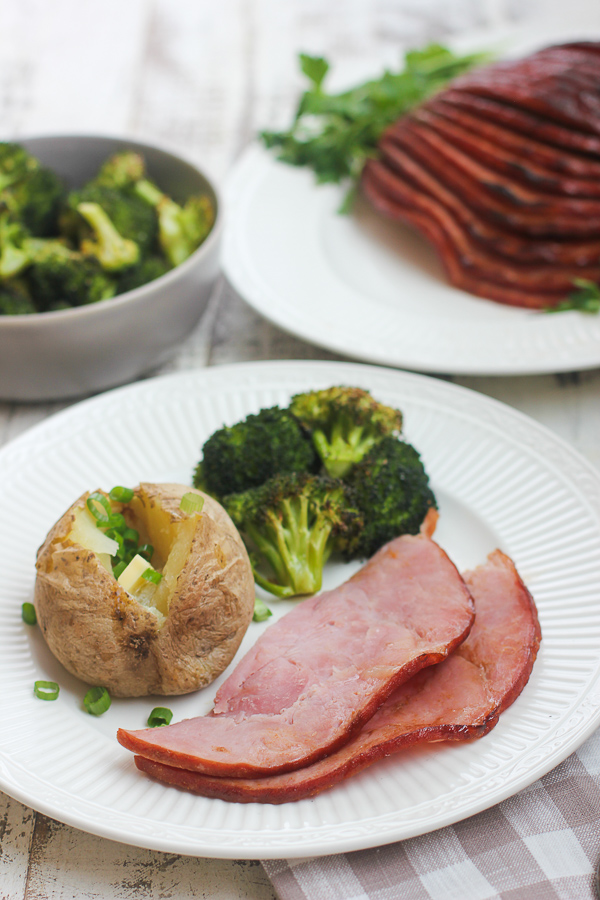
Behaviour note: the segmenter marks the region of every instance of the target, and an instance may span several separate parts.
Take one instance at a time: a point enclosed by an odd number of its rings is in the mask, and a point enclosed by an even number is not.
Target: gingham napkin
[[[488,810],[454,825],[420,837],[374,849],[321,858],[284,861],[262,861],[280,900],[589,900],[597,900],[594,871],[600,857],[600,733],[599,729],[579,750],[551,772],[519,794]]]

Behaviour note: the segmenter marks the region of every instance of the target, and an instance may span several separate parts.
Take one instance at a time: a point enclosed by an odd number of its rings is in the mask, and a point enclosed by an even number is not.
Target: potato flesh
[[[112,573],[111,556],[118,551],[118,544],[97,527],[95,519],[86,507],[81,507],[75,512],[72,529],[69,534],[69,539],[74,542],[95,553],[106,570]]]

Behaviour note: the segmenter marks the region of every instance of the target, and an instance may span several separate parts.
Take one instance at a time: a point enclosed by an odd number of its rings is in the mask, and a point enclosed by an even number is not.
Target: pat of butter
[[[134,594],[148,583],[142,576],[145,571],[151,566],[141,555],[137,554],[126,567],[117,579],[118,583],[129,593]]]

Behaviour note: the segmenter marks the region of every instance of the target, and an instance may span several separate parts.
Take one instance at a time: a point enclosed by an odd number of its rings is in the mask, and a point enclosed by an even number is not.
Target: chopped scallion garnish
[[[133,544],[137,547],[140,538],[139,533],[136,529],[132,528],[126,528],[123,533],[123,537],[124,541]]]
[[[37,622],[37,618],[35,608],[33,604],[29,602],[22,603],[22,618],[24,622],[28,625],[35,625]]]
[[[134,493],[133,489],[120,486],[114,486],[109,493],[110,500],[120,503],[129,503],[133,499]]]
[[[111,704],[111,699],[109,693],[105,687],[92,687],[85,695],[83,701],[84,707],[89,714],[99,716],[108,710]]]
[[[127,524],[124,517],[121,513],[111,513],[108,520],[108,528],[113,529],[118,531],[122,534],[125,530],[127,528]]]
[[[147,722],[148,727],[157,727],[169,725],[173,717],[173,713],[169,708],[161,707],[155,707],[149,715]]]
[[[200,513],[204,505],[204,498],[200,495],[193,492],[187,492],[182,497],[180,503],[180,508],[185,514],[190,514]]]
[[[161,573],[149,566],[142,574],[142,578],[147,581],[154,584],[158,584],[163,577]]]
[[[128,562],[126,560],[122,560],[116,564],[113,568],[113,575],[115,579],[118,579],[122,573],[128,566]]]
[[[268,606],[260,599],[256,597],[254,606],[253,621],[260,622],[265,620],[271,616],[272,612]]]
[[[45,681],[41,680],[34,683],[34,693],[37,698],[48,701],[52,701],[58,698],[60,689],[58,683],[51,681]]]
[[[86,502],[87,508],[100,526],[108,525],[110,516],[112,515],[112,509],[109,501],[104,495],[99,492],[94,492],[87,498]]]
[[[145,559],[150,562],[152,557],[154,553],[154,548],[152,544],[147,543],[142,545],[137,549],[137,553]]]

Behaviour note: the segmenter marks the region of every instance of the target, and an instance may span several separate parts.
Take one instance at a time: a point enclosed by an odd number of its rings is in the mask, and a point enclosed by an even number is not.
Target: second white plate
[[[509,307],[468,294],[449,285],[434,250],[406,225],[388,221],[360,198],[351,216],[337,213],[344,194],[338,186],[315,184],[313,172],[279,163],[273,155],[255,144],[244,153],[231,175],[225,194],[228,207],[222,263],[230,283],[258,312],[283,329],[314,344],[362,360],[425,372],[480,375],[526,374],[578,370],[600,366],[600,317],[576,312],[553,314]]]

